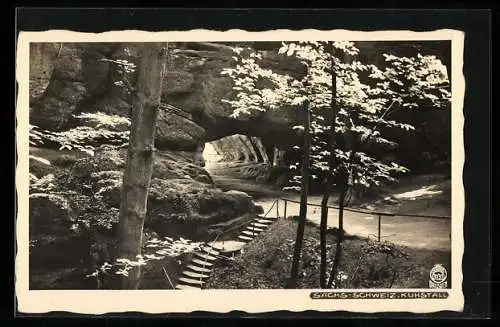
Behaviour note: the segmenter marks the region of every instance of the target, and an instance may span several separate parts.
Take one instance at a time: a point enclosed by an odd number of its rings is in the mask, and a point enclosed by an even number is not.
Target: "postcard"
[[[128,30],[94,34],[57,30],[20,32],[17,45],[17,153],[16,294],[20,313],[67,312],[93,314],[125,312],[170,313],[245,311],[250,314],[285,310],[290,311],[409,312],[463,311],[462,275],[464,199],[462,172],[464,162],[463,107],[465,88],[463,69],[464,33],[456,30],[415,31],[277,30],[259,32],[202,30],[151,32]]]

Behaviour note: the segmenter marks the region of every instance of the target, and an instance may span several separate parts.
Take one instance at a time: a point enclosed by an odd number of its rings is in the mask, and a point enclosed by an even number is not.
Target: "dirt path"
[[[451,220],[396,216],[389,217],[383,216],[381,222],[381,239],[386,240],[407,246],[418,248],[448,250],[451,248],[451,241],[449,236],[451,229]],[[344,229],[348,234],[352,234],[364,237],[376,238],[378,231],[378,216],[374,215],[345,211],[344,216]],[[320,208],[311,206],[308,209],[308,220],[319,225],[320,219]],[[338,227],[338,210],[330,209],[328,217],[328,227]],[[287,216],[299,215],[299,204],[287,202]],[[276,199],[270,198],[268,199],[261,199],[255,202],[264,207],[266,213]],[[322,200],[317,196],[310,196],[308,202],[319,204]],[[280,216],[283,216],[284,206],[284,201],[279,201],[279,210]],[[276,210],[274,207],[269,214],[276,217]]]
[[[383,216],[381,222],[381,239],[416,248],[443,250],[451,250],[450,234],[451,230],[451,219],[438,219],[398,216]],[[298,200],[298,194],[284,194],[284,192],[267,187],[250,180],[242,180],[228,176],[213,175],[214,179],[217,185],[225,190],[234,189],[246,192],[256,199],[256,203],[262,206],[265,213],[270,209],[274,201],[278,198],[285,197],[291,199]],[[431,193],[425,197],[406,199],[401,199],[399,204],[394,206],[386,206],[382,212],[402,212],[416,214],[434,214],[445,215],[448,210],[446,203],[429,205],[429,201],[437,202],[432,198],[435,194]],[[346,211],[344,215],[344,229],[347,233],[365,237],[377,238],[378,229],[378,216],[373,215]],[[319,225],[320,217],[320,208],[311,206],[308,210],[308,220]],[[338,210],[330,209],[328,217],[328,227],[338,227]],[[287,216],[299,215],[299,204],[288,202],[287,207]],[[416,192],[422,186],[415,183],[409,186],[401,186],[400,190]],[[321,202],[321,196],[309,196],[308,202],[317,204]],[[279,201],[279,214],[283,216],[284,206],[284,201]],[[268,214],[276,218],[276,207]],[[333,198],[330,205],[335,205]]]
[[[275,189],[269,187],[258,183],[252,180],[245,180],[236,178],[229,176],[216,175],[212,175],[213,180],[218,187],[225,191],[230,190],[237,190],[245,192],[250,195],[255,199],[265,198],[280,197],[287,195],[285,192]],[[291,193],[290,196],[294,196]]]

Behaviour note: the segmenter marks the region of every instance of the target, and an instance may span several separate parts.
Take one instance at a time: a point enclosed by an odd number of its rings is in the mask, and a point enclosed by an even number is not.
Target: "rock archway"
[[[187,43],[185,44],[172,44],[166,79],[166,87],[162,96],[163,104],[159,115],[157,129],[157,149],[166,150],[197,151],[202,144],[238,134],[253,137],[249,139],[243,139],[239,144],[249,149],[246,153],[254,157],[268,158],[261,152],[255,154],[251,143],[258,139],[278,139],[282,144],[276,145],[285,148],[290,137],[294,137],[290,127],[302,118],[300,112],[294,108],[283,108],[283,110],[253,114],[236,118],[231,117],[232,109],[221,100],[234,96],[231,80],[221,74],[222,69],[232,65],[232,49],[228,45],[200,43]],[[134,44],[62,44],[59,48],[37,45],[33,45],[31,54],[39,60],[32,60],[31,79],[38,81],[44,77],[50,76],[48,85],[41,95],[40,89],[32,92],[33,96],[30,106],[30,122],[48,130],[59,130],[69,128],[72,123],[72,115],[79,112],[101,112],[126,116],[130,115],[129,95],[115,82],[121,79],[114,61],[121,58],[132,62],[137,61]],[[266,65],[279,72],[297,75],[304,74],[302,65],[279,54],[275,51],[264,51]],[[52,68],[52,74],[47,73]]]
[[[233,110],[222,99],[231,99],[235,95],[230,78],[220,74],[222,70],[233,65],[233,46],[249,46],[261,52],[264,66],[279,73],[299,77],[305,74],[304,66],[299,62],[278,52],[279,43],[268,42],[230,43],[216,43],[191,42],[186,43],[169,43],[170,53],[164,91],[162,97],[163,104],[158,118],[156,146],[160,151],[180,151],[191,154],[191,158],[198,163],[203,162],[201,153],[206,143],[213,142],[231,137],[237,148],[244,149],[242,161],[256,160],[272,164],[279,162],[290,145],[298,143],[298,137],[291,127],[303,121],[303,112],[293,107],[287,107],[235,117],[231,116]],[[101,112],[126,116],[130,115],[129,95],[116,82],[121,78],[114,61],[120,59],[136,62],[137,56],[134,43],[70,43],[44,44],[31,44],[30,77],[30,96],[30,122],[48,130],[59,130],[71,127],[73,114],[81,112]],[[447,45],[437,42],[416,45],[390,42],[362,42],[357,44],[362,53],[383,60],[382,52],[393,52],[398,55],[413,56],[419,51],[437,55],[449,69],[450,61]]]

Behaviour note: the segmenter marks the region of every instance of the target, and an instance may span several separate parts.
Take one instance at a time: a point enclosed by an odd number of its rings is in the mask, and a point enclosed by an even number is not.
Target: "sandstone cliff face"
[[[231,118],[232,108],[220,100],[234,96],[231,79],[220,74],[223,68],[232,66],[232,51],[229,46],[198,43],[172,44],[162,100],[163,104],[158,121],[157,130],[157,147],[161,149],[197,151],[201,144],[233,134],[240,134],[270,138],[286,133],[293,137],[290,127],[302,118],[297,108],[286,108],[282,110]],[[123,59],[133,62],[137,60],[134,44],[64,44],[58,48],[53,46],[58,51],[56,55],[48,56],[46,49],[34,50],[30,80],[46,80],[50,76],[47,87],[41,96],[35,96],[30,106],[31,110],[30,117],[31,123],[50,130],[59,130],[71,127],[71,115],[78,112],[93,112],[98,111],[126,116],[130,114],[130,97],[123,89],[114,83],[120,79],[117,65],[111,61]],[[298,76],[303,73],[303,66],[272,51],[264,51],[265,66],[281,73],[286,73]],[[49,67],[42,73],[40,66]],[[287,140],[287,137],[281,137],[277,140]],[[52,74],[45,73],[52,68]],[[44,61],[43,65],[36,63]],[[284,141],[283,147],[288,146]]]

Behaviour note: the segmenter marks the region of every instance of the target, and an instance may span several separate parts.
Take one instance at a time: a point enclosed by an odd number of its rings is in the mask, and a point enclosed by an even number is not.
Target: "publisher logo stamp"
[[[433,266],[434,267],[430,270],[429,277],[430,275],[429,284],[429,288],[446,288],[447,286],[447,271],[445,267],[441,264],[437,264]]]

